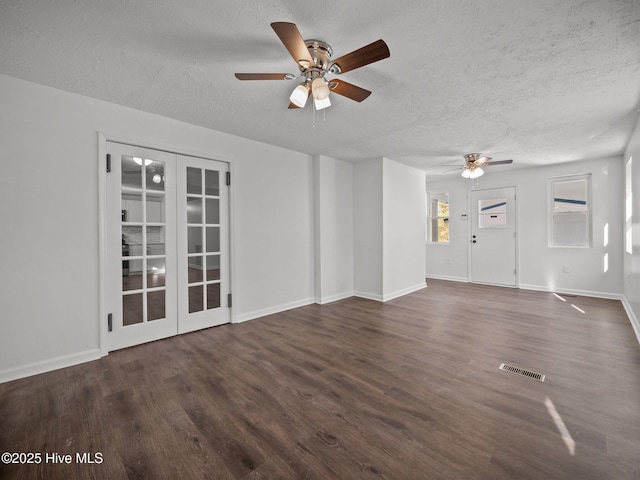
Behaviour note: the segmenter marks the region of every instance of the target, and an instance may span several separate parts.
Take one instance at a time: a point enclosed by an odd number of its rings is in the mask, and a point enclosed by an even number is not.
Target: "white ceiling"
[[[434,173],[448,170],[440,164],[462,162],[463,153],[479,152],[498,159],[514,158],[514,164],[495,168],[512,168],[618,155],[624,151],[640,108],[640,0],[442,0],[348,1],[254,0],[80,0],[0,0],[0,73],[295,150],[351,161],[384,156]],[[324,40],[333,47],[335,58],[381,38],[388,44],[392,57],[341,75],[344,80],[374,92],[362,104],[332,94],[332,107],[314,114],[309,104],[304,110],[288,110],[288,98],[296,83],[289,81],[238,81],[234,72],[297,72],[295,63],[269,25],[276,20],[296,23],[303,37]]]

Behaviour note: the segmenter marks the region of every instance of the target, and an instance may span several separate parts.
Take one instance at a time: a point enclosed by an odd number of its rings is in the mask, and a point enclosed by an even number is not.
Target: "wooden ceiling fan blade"
[[[305,67],[313,65],[313,60],[296,25],[288,22],[273,22],[271,26],[298,65]]]
[[[240,80],[286,80],[290,74],[282,73],[236,73],[235,77]]]
[[[377,41],[345,55],[333,61],[333,65],[338,67],[338,71],[335,73],[344,73],[381,60],[390,57],[390,52],[386,43],[382,40],[377,40]]]
[[[508,160],[492,161],[485,164],[483,165],[497,165],[506,164],[510,164],[514,161],[511,159]]]
[[[330,90],[338,94],[346,97],[358,102],[365,100],[372,92],[365,89],[341,80],[335,80],[329,81]]]

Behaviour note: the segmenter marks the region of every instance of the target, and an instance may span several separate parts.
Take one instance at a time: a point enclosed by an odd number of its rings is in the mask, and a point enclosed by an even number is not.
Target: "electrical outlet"
[[[569,273],[571,272],[571,268],[570,265],[566,264],[564,264],[563,267],[563,272],[565,273]]]

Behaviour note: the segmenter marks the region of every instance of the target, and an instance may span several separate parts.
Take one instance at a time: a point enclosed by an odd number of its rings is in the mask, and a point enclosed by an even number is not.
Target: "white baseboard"
[[[573,295],[607,299],[622,300],[623,296],[619,294],[607,292],[590,291],[561,288],[553,289],[553,290],[546,286],[524,284],[520,284],[518,288],[528,290],[540,291],[553,293]]]
[[[626,312],[629,318],[631,324],[633,328],[639,343],[640,343],[640,323],[632,308],[630,304],[625,296],[623,296],[621,301]]]
[[[358,291],[354,292],[354,296],[367,299],[374,300],[380,302],[386,302],[399,297],[415,292],[427,287],[427,283],[420,283],[420,284],[385,295],[373,294],[366,292],[360,292]]]
[[[302,300],[298,301],[271,307],[264,309],[251,312],[245,313],[238,315],[233,323],[240,323],[258,318],[288,310],[299,307],[309,305],[315,303],[313,298],[309,298]]]
[[[6,382],[59,369],[99,359],[102,355],[100,349],[92,349],[84,352],[63,356],[48,360],[33,363],[17,367],[0,370],[0,383]]]
[[[420,284],[391,293],[383,296],[383,303],[417,291],[427,288],[427,284],[424,282],[420,283]]]
[[[345,292],[327,297],[315,298],[315,303],[323,305],[326,304],[345,299],[354,296],[354,291],[349,291],[351,292]]]
[[[372,300],[380,302],[383,302],[383,298],[382,296],[377,294],[373,294],[366,292],[354,291],[354,296],[361,298]]]
[[[470,281],[468,278],[464,277],[447,276],[439,275],[427,274],[426,277],[428,279],[442,280],[449,281],[460,282],[465,283],[469,283]]]

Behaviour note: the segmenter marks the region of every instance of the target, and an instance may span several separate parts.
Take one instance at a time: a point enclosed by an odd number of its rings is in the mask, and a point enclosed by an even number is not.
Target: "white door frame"
[[[516,235],[515,242],[515,266],[516,270],[515,279],[515,284],[514,288],[519,288],[520,282],[519,254],[520,248],[519,222],[520,218],[519,211],[520,207],[518,201],[519,197],[517,185],[504,185],[500,186],[496,186],[480,188],[469,188],[467,197],[469,217],[467,224],[467,246],[468,252],[467,256],[468,260],[468,281],[472,284],[472,245],[471,241],[472,229],[472,221],[471,217],[474,211],[471,198],[473,192],[495,190],[506,188],[514,188],[515,199],[515,204],[516,208],[514,213],[515,217],[515,231]]]
[[[107,317],[108,313],[106,288],[107,282],[106,271],[107,253],[107,182],[106,159],[108,141],[177,154],[219,161],[228,163],[230,174],[233,182],[234,160],[226,156],[187,150],[180,148],[150,143],[138,138],[130,138],[102,132],[97,132],[98,148],[98,203],[99,263],[99,335],[100,355],[103,357],[109,354],[107,344],[108,328]],[[235,274],[234,223],[234,188],[229,188],[229,273],[230,277],[229,282],[231,292],[236,293]],[[236,312],[236,301],[235,297],[230,310],[230,323],[237,323]]]

